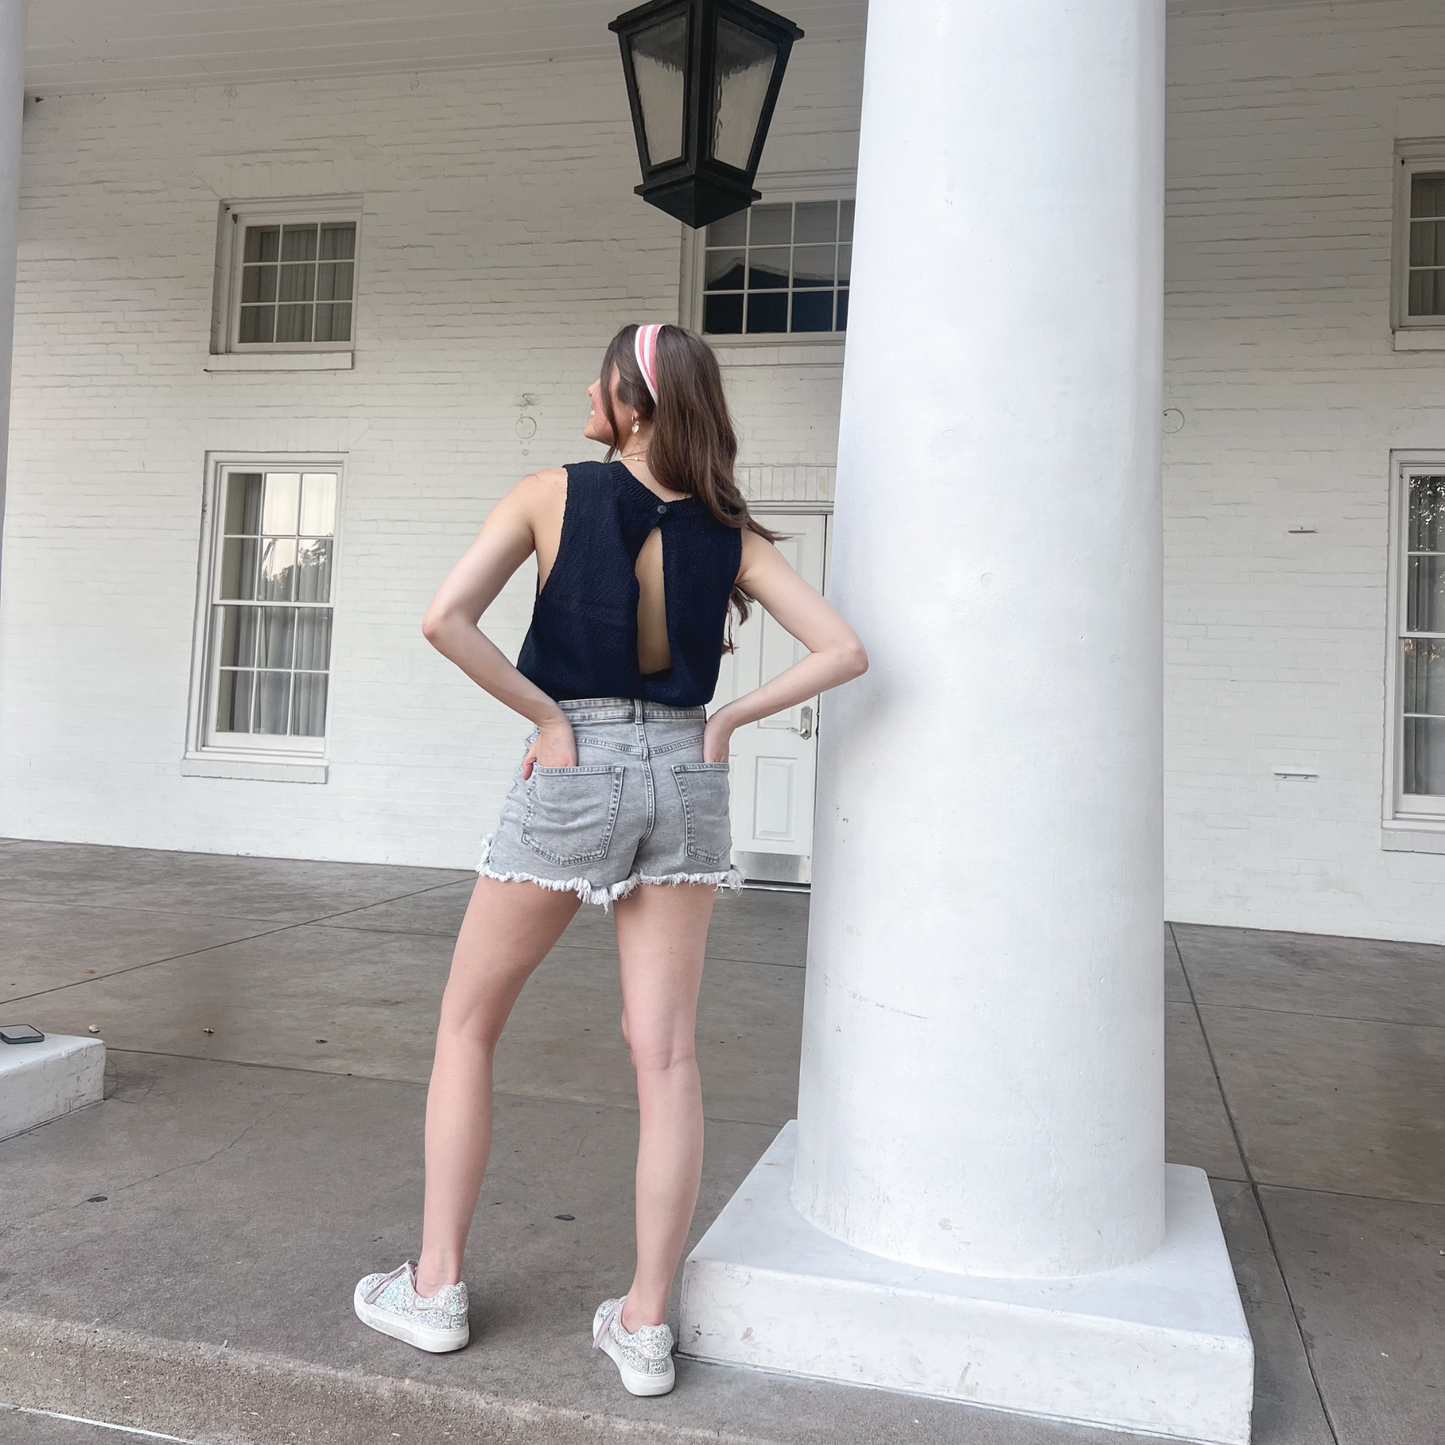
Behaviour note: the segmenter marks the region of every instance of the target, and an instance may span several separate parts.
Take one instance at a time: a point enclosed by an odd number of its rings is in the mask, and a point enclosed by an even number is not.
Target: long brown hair
[[[663,324],[657,335],[656,362],[658,401],[654,403],[634,354],[637,325],[627,325],[613,337],[604,356],[600,378],[600,399],[613,439],[608,451],[608,461],[620,450],[619,429],[613,409],[611,378],[616,367],[618,399],[634,408],[639,418],[652,424],[647,457],[648,469],[666,488],[698,498],[716,520],[729,527],[749,530],[771,542],[780,537],[753,518],[736,481],[734,470],[738,444],[716,357],[702,337],[683,327]],[[730,602],[741,621],[746,621],[753,600],[735,584]]]

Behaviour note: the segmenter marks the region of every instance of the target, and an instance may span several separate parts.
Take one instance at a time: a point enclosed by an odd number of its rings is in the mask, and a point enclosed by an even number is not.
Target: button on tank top
[[[601,697],[638,698],[681,708],[710,702],[719,673],[728,604],[741,562],[742,532],[717,521],[697,497],[666,502],[637,480],[622,462],[569,464],[561,539],[555,562],[536,598],[531,624],[516,664],[520,672],[555,700]],[[638,660],[638,609],[640,590],[634,567],[652,529],[661,528],[666,624],[672,664],[665,672],[643,675]]]

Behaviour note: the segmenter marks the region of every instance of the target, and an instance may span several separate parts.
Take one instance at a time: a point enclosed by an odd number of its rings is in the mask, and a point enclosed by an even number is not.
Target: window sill
[[[1381,846],[1385,851],[1396,851],[1445,854],[1445,819],[1409,818],[1397,817],[1382,823]]]
[[[241,757],[234,754],[212,753],[184,755],[179,765],[182,777],[192,777],[308,784],[325,784],[328,780],[329,764],[321,759],[282,758],[273,754],[255,757]]]
[[[1404,329],[1393,331],[1393,346],[1395,351],[1412,351],[1445,350],[1445,327],[1436,328]]]
[[[845,346],[843,340],[832,336],[813,338],[790,337],[785,340],[761,337],[721,335],[707,335],[706,339],[714,351],[721,367],[768,366],[843,365]]]
[[[354,369],[354,353],[350,351],[314,352],[228,353],[207,355],[205,368],[207,372],[325,371]]]

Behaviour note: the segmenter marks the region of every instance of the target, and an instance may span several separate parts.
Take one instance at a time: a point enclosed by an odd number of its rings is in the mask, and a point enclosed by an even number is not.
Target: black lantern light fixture
[[[761,195],[752,186],[792,45],[804,34],[793,22],[749,0],[653,0],[621,15],[608,26],[618,35],[643,178],[635,193],[695,229],[746,208]]]

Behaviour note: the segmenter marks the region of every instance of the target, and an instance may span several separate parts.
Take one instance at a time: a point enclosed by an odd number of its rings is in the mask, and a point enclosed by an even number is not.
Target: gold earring
[[[640,424],[635,418],[631,430],[632,435],[636,435],[639,431]]]

